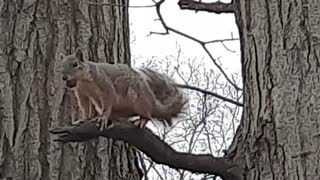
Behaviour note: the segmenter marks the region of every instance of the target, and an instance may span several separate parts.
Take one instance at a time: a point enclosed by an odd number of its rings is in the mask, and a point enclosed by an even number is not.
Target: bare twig
[[[140,165],[144,173],[144,176],[145,180],[148,180],[148,175],[147,177],[148,172],[148,168],[147,168],[144,160],[140,152],[138,150],[137,154],[139,158],[138,157],[140,164]]]
[[[205,94],[211,95],[224,101],[231,103],[235,105],[240,106],[242,107],[243,105],[242,103],[235,101],[231,99],[225,97],[213,92],[202,89],[194,86],[189,85],[175,84],[180,88],[182,88],[194,90]]]
[[[240,39],[236,38],[227,38],[225,39],[220,39],[203,42],[206,44],[215,43],[224,42],[233,41],[237,41]]]
[[[220,176],[226,180],[242,180],[241,175],[237,173],[240,169],[238,166],[228,159],[223,157],[215,157],[209,154],[198,154],[198,155],[176,151],[170,147],[167,143],[163,142],[159,137],[155,135],[148,129],[142,129],[138,128],[128,121],[112,120],[116,122],[113,127],[99,131],[99,127],[94,124],[89,122],[85,122],[79,126],[72,128],[68,127],[55,129],[50,131],[53,134],[59,135],[55,141],[57,141],[64,143],[71,142],[82,142],[100,136],[124,141],[134,146],[151,158],[156,163],[166,165],[173,168],[187,170],[193,172],[214,174]]]
[[[230,52],[235,53],[237,51],[232,50],[225,45],[224,42],[221,42],[221,43],[225,49],[229,51]]]
[[[163,176],[163,173],[160,173],[158,169],[159,168],[157,168],[154,166],[150,167],[155,171],[158,176],[157,177],[161,179],[159,180],[165,180]],[[164,174],[165,176],[167,175],[165,174]],[[149,158],[148,160],[150,161]]]

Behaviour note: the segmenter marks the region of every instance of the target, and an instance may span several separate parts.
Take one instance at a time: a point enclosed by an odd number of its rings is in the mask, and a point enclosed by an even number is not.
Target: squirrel
[[[147,122],[153,118],[166,122],[170,127],[172,124],[172,118],[177,117],[182,111],[183,107],[187,102],[187,100],[182,92],[174,83],[174,81],[163,75],[147,68],[142,68],[138,69],[132,68],[125,64],[112,64],[101,62],[93,62],[84,59],[82,51],[78,47],[76,53],[68,55],[60,54],[60,62],[62,66],[62,80],[65,81],[66,87],[74,92],[81,114],[81,118],[73,124],[77,124],[87,119],[93,118],[92,116],[99,117],[94,120],[100,123],[100,130],[107,128],[108,120],[116,117],[123,118],[129,118],[135,116],[140,116],[140,128],[144,128]]]

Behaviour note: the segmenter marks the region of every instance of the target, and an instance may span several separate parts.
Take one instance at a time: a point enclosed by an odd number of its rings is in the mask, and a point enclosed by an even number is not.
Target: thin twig
[[[204,42],[205,44],[216,43],[222,42],[233,41],[237,41],[240,39],[236,38],[227,38],[225,39],[221,39],[208,41]]]
[[[243,105],[242,103],[235,101],[231,99],[225,97],[213,92],[202,89],[194,86],[189,85],[175,84],[180,88],[182,88],[194,90],[202,93],[211,95],[224,101],[231,103],[235,105],[240,106],[242,107]]]
[[[232,53],[235,53],[236,51],[230,49],[223,43],[225,42],[221,42],[221,43],[226,50]]]

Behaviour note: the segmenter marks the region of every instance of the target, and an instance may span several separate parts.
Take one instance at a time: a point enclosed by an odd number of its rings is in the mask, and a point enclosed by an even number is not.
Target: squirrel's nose
[[[67,76],[65,75],[63,75],[62,80],[65,81],[67,80]]]

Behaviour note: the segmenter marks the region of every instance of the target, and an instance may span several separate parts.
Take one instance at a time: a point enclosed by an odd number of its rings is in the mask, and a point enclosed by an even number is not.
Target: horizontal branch
[[[192,0],[180,0],[178,3],[180,9],[185,9],[199,11],[203,11],[212,12],[217,14],[226,13],[234,13],[235,11],[234,7],[234,3],[224,3],[219,1],[210,3],[200,2]]]
[[[227,102],[231,103],[235,105],[240,106],[242,107],[243,105],[242,103],[238,102],[223,96],[213,92],[209,91],[193,86],[190,85],[176,84],[177,87],[187,89],[194,90],[202,93],[205,94],[211,95],[217,98]]]
[[[154,162],[166,165],[172,168],[188,170],[188,171],[200,173],[207,173],[220,176],[226,180],[241,180],[241,177],[239,173],[239,168],[229,159],[221,157],[214,157],[209,154],[200,154],[198,155],[176,151],[154,134],[148,129],[141,129],[129,122],[122,120],[115,123],[113,127],[102,131],[94,124],[89,122],[85,122],[77,127],[71,127],[59,128],[49,131],[53,134],[59,135],[55,141],[57,141],[64,143],[71,142],[83,142],[99,136],[121,140],[134,146],[151,158]]]

